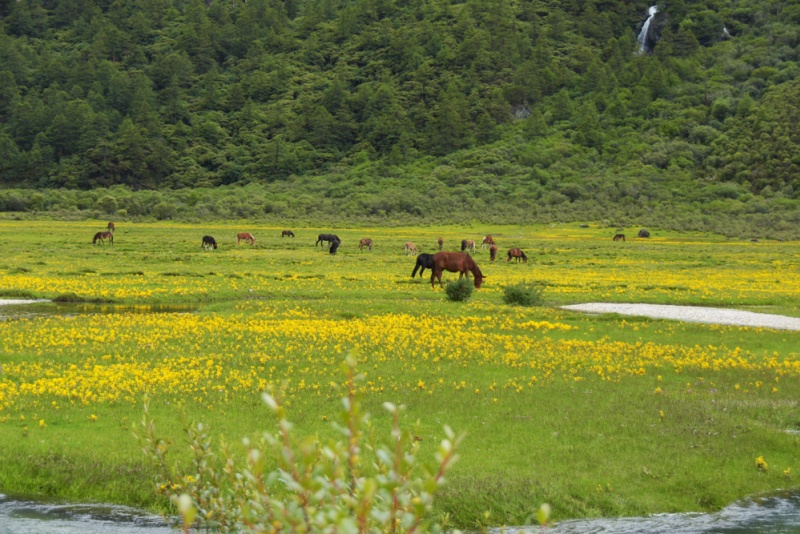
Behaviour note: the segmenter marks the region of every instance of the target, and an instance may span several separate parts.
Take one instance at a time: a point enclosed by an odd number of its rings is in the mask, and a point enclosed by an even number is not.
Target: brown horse
[[[523,251],[519,248],[511,248],[508,252],[507,263],[510,259],[515,258],[518,263],[521,258],[525,262],[527,262],[527,257]]]
[[[254,245],[256,241],[252,234],[247,232],[237,233],[237,245],[243,240],[247,243]]]
[[[373,245],[372,239],[368,238],[361,238],[359,242],[359,250],[361,250],[365,247],[369,248],[368,249],[368,250],[372,251],[372,247]]]
[[[459,272],[459,279],[471,272],[474,278],[474,284],[476,289],[480,289],[483,279],[485,278],[475,262],[468,254],[457,252],[437,252],[433,257],[434,266],[431,276],[431,286],[435,289],[435,279],[439,281],[440,287],[443,287],[442,280],[442,274],[444,270],[452,272]]]
[[[466,240],[466,239],[461,241],[461,250],[463,253],[466,249],[473,253],[475,252],[475,244],[474,240]]]
[[[437,241],[438,245],[438,250],[441,251],[443,246],[444,241],[442,237],[439,237]]]
[[[281,237],[290,237],[294,238],[295,236],[295,234],[290,230],[283,230],[281,234]]]
[[[114,222],[108,222],[107,226],[107,230],[113,233],[115,230],[115,226]]]
[[[103,232],[97,232],[92,240],[94,245],[99,239],[105,245],[105,239],[109,240],[111,245],[113,245],[113,233],[109,231]]]
[[[415,243],[408,241],[410,242],[406,242],[403,249],[405,254],[417,254],[417,247],[413,244]]]
[[[492,236],[488,235],[483,238],[483,239],[481,247],[482,249],[486,247],[487,245],[490,246],[495,244],[495,242]]]
[[[625,234],[619,233],[617,234],[615,234],[613,238],[613,241],[625,241]]]
[[[493,244],[489,247],[490,259],[492,261],[496,260],[496,256],[498,249],[498,247],[494,244]]]

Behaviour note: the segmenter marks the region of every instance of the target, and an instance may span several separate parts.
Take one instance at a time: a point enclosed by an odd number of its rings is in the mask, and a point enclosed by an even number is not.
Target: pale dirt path
[[[623,315],[641,316],[659,319],[668,319],[702,323],[719,324],[787,330],[800,330],[800,318],[781,315],[760,313],[732,309],[692,306],[644,304],[602,303],[585,303],[565,306],[561,308],[566,310],[597,314],[604,313],[615,313]]]

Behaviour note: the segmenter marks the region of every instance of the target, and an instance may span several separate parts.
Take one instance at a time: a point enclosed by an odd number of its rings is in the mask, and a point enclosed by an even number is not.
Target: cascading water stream
[[[657,12],[657,6],[651,6],[648,10],[649,15],[643,25],[637,40],[640,46],[639,51],[640,54],[647,52],[648,50],[646,46],[647,40],[647,36],[652,22]]]

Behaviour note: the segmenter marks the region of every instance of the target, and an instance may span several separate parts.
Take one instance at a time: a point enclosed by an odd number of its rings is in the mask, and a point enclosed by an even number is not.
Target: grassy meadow
[[[181,430],[186,420],[201,420],[230,444],[274,424],[259,395],[269,384],[285,384],[285,399],[299,434],[330,435],[342,393],[339,366],[349,352],[357,356],[363,400],[379,436],[391,425],[381,403],[405,404],[404,425],[419,424],[418,435],[430,458],[446,424],[468,436],[436,506],[465,528],[529,522],[541,503],[549,502],[555,519],[717,509],[745,495],[798,486],[800,471],[800,333],[604,315],[590,316],[560,310],[559,305],[597,301],[709,305],[800,316],[800,250],[797,242],[733,242],[715,235],[653,232],[651,239],[635,239],[637,228],[627,228],[628,242],[611,242],[616,229],[576,225],[522,227],[292,228],[297,238],[280,238],[282,228],[249,222],[196,225],[172,223],[118,223],[114,245],[91,245],[91,238],[106,222],[1,221],[0,298],[25,297],[92,301],[93,307],[47,304],[59,313],[0,321],[0,492],[163,507],[152,488],[150,471],[132,434],[147,394],[160,429],[172,439],[179,461],[187,450]],[[429,276],[411,279],[414,257],[402,254],[403,243],[413,241],[421,252],[434,252],[440,235],[446,250],[456,250],[462,238],[479,240],[491,232],[501,249],[495,263],[479,247],[474,256],[487,279],[466,303],[449,303],[441,289],[431,290]],[[521,309],[503,304],[503,286],[522,282],[545,284],[545,306]],[[338,233],[343,242],[336,256],[313,244],[320,232]],[[505,262],[505,251],[519,245],[529,255],[528,263]],[[252,231],[256,245],[235,244],[238,231]],[[202,235],[215,236],[218,250],[201,250]],[[361,237],[373,238],[373,252],[356,248]],[[158,311],[166,305],[184,306],[183,312]],[[760,456],[768,468],[756,467]]]

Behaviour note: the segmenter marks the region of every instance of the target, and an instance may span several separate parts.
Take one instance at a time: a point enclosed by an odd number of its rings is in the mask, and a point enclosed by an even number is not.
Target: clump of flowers
[[[377,444],[364,436],[370,417],[362,413],[357,391],[354,360],[348,359],[345,369],[348,374],[347,395],[343,398],[340,424],[332,426],[343,436],[340,440],[322,444],[316,438],[294,439],[280,394],[263,393],[263,400],[278,418],[277,432],[265,432],[257,444],[245,439],[246,459],[236,460],[224,446],[220,456],[213,452],[209,435],[201,423],[186,429],[193,453],[192,474],[181,474],[167,464],[167,443],[158,437],[146,403],[139,438],[146,454],[157,468],[156,491],[168,496],[176,506],[183,520],[183,529],[187,533],[194,522],[216,532],[443,532],[446,524],[433,522],[429,517],[435,492],[444,482],[445,473],[457,458],[455,450],[459,440],[448,427],[436,453],[436,463],[426,470],[417,459],[419,441],[413,432],[402,430],[399,425],[400,408],[388,403],[383,404],[394,420],[388,444]]]
[[[768,469],[768,465],[766,461],[764,460],[763,456],[759,456],[755,461],[756,466],[759,471],[767,471]]]

